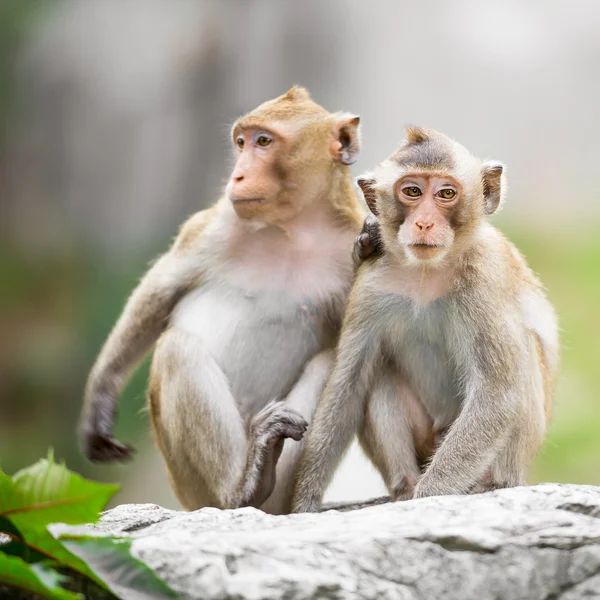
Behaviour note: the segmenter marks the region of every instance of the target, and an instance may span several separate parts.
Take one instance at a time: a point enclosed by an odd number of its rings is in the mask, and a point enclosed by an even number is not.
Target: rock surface
[[[370,506],[351,511],[331,510],[318,514],[272,516],[250,508],[228,511],[209,508],[190,513],[167,510],[154,505],[123,505],[105,513],[99,525],[68,530],[133,536],[132,553],[156,570],[169,585],[187,599],[363,599],[551,599],[600,598],[600,488],[589,486],[545,484],[533,487],[508,489],[480,495],[440,497]]]

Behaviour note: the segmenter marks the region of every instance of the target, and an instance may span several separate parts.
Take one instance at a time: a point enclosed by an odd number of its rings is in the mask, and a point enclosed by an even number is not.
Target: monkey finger
[[[271,426],[265,434],[269,444],[278,443],[279,440],[290,438],[296,441],[300,441],[304,435],[308,426],[305,420],[298,414],[295,419],[291,419],[286,416],[282,416],[282,418],[276,422],[271,424]]]
[[[254,416],[251,422],[251,429],[254,431],[261,429],[267,425],[273,414],[276,411],[282,406],[282,401],[275,399],[270,401],[267,405]]]
[[[370,213],[365,219],[363,225],[362,232],[369,232],[374,229],[378,229],[379,225],[379,222],[376,216]]]
[[[370,246],[370,240],[371,242],[370,236],[368,232],[362,232],[357,238],[357,242],[360,246],[364,247],[366,246]]]
[[[370,235],[367,233],[361,233],[356,240],[356,244],[358,247],[360,258],[364,259],[369,257],[373,252]]]
[[[115,446],[115,456],[117,460],[123,461],[132,459],[135,452],[135,448],[131,445],[127,444],[123,444],[115,440],[114,441],[116,442],[114,448]]]

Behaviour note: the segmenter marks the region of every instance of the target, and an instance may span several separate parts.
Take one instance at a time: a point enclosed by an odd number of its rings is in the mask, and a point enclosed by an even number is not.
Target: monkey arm
[[[338,464],[362,422],[367,395],[371,382],[376,354],[375,341],[371,335],[366,335],[361,327],[354,328],[347,320],[338,348],[338,354],[335,366],[321,398],[318,403],[313,422],[309,429],[306,449],[302,458],[298,475],[293,506],[294,512],[314,512],[318,510],[325,490]]]
[[[184,223],[170,251],[159,259],[150,269],[129,299],[122,314],[105,343],[88,378],[80,427],[80,436],[84,452],[89,459],[95,461],[124,460],[131,455],[133,448],[120,442],[111,436],[117,410],[117,399],[133,368],[143,357],[167,326],[171,312],[179,300],[200,276],[199,261],[196,249],[196,242],[213,217],[215,209],[211,208],[197,213]]]
[[[516,393],[508,392],[491,396],[484,385],[475,385],[470,392],[458,418],[450,428],[448,433],[426,471],[415,487],[414,498],[442,495],[466,493],[483,478],[502,445],[506,443],[517,413],[517,402]]]
[[[512,339],[508,326],[501,330],[488,321],[489,331],[479,331],[471,343],[462,345],[464,350],[463,359],[467,375],[465,379],[465,396],[459,415],[448,431],[426,471],[415,488],[415,497],[466,493],[483,478],[502,446],[506,445],[519,417],[520,363],[520,345],[518,339]]]
[[[129,299],[121,316],[109,336],[89,376],[85,394],[84,407],[80,428],[84,452],[89,459],[96,461],[121,460],[127,458],[133,449],[119,442],[111,436],[117,409],[117,399],[132,369],[142,358],[166,327],[172,310],[191,283],[192,270],[186,258],[171,252],[160,258],[149,271]]]

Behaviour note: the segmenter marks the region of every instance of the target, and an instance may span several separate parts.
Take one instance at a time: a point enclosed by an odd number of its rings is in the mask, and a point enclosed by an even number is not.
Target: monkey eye
[[[404,188],[403,187],[402,192],[409,197],[414,198],[418,197],[422,195],[422,193],[419,187],[415,186],[408,186]]]
[[[438,196],[441,198],[445,200],[449,200],[453,199],[456,195],[456,193],[453,189],[449,188],[445,188],[440,190],[439,189]]]
[[[244,138],[242,136],[238,136],[235,141],[236,146],[240,149],[243,149],[245,142]]]
[[[265,147],[269,146],[272,142],[271,138],[265,135],[260,135],[257,139],[256,141],[257,145],[261,147]]]

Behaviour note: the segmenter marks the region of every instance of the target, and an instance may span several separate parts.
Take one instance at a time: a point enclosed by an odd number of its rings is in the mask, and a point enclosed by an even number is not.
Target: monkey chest
[[[456,359],[456,350],[453,346],[453,331],[447,326],[451,319],[448,308],[443,302],[435,302],[425,307],[415,304],[411,299],[398,298],[387,322],[381,329],[389,356],[398,373],[414,391],[433,419],[435,427],[443,427],[452,422],[458,414],[462,400],[462,394],[459,373],[461,369]]]
[[[323,347],[331,343],[332,333],[324,305],[306,300],[300,300],[281,291],[253,292],[229,285],[210,285],[195,290],[180,302],[172,317],[172,326],[193,334],[217,362],[227,377],[234,393],[245,404],[260,404],[275,397],[285,395],[297,379],[307,361]]]

